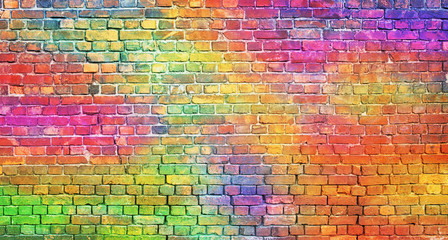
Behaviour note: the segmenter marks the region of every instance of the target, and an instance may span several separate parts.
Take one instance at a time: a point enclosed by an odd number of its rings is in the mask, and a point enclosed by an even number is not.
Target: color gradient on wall
[[[448,239],[448,0],[439,0],[1,0],[0,17],[0,239],[194,240],[198,239],[255,240],[269,239],[290,240]]]

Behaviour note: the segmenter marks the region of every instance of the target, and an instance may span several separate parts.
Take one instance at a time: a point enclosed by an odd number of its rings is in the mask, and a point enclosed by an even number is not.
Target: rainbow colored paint
[[[428,0],[85,0],[2,0],[0,17],[0,239],[192,240],[197,239],[258,240],[343,240],[448,239],[448,1]]]

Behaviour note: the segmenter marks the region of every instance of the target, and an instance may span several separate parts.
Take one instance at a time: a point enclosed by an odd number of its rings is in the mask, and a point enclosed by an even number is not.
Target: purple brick
[[[281,16],[281,18],[289,18],[306,17],[311,17],[312,15],[312,11],[308,9],[288,9],[286,10],[281,10],[280,14]]]
[[[414,31],[391,31],[387,33],[387,38],[390,40],[401,40],[405,39],[406,40],[411,40],[418,39],[418,33]]]
[[[337,19],[346,18],[350,15],[350,11],[343,9],[314,9],[313,15],[315,18],[332,19]]]
[[[385,40],[386,38],[386,33],[382,31],[363,31],[356,33],[354,37],[358,40]]]
[[[419,13],[419,17],[423,19],[448,19],[448,10],[428,10],[426,11],[420,11]]]
[[[420,39],[423,40],[437,41],[438,40],[448,40],[448,32],[442,31],[423,31],[421,32],[420,33]]]
[[[378,9],[376,10],[361,10],[353,12],[353,18],[365,18],[369,19],[382,18],[384,15],[384,10]]]
[[[387,19],[411,19],[418,18],[418,15],[416,11],[408,10],[386,10],[385,17]]]
[[[262,204],[263,200],[262,201],[262,196],[254,195],[249,195],[245,196],[234,196],[233,199],[233,205],[258,205]]]

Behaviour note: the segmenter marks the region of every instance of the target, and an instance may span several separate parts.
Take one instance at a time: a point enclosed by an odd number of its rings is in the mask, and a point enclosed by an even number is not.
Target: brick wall
[[[206,239],[247,240],[270,239],[293,240],[444,239],[448,234],[448,63],[448,1],[426,0],[86,0],[3,0],[0,17],[0,239],[102,239],[106,240],[177,239],[181,240]]]

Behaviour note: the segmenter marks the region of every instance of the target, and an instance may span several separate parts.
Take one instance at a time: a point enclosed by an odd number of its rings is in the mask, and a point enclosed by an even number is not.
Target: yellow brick
[[[87,30],[86,33],[86,40],[89,41],[117,41],[118,39],[118,31],[112,30]]]
[[[97,64],[84,64],[84,72],[91,73],[99,72],[98,71],[99,69],[99,65]]]
[[[220,53],[192,53],[190,56],[190,61],[197,62],[217,62],[222,61],[223,57],[224,56]]]
[[[158,63],[154,64],[151,66],[152,70],[152,72],[157,73],[167,72],[166,71],[166,66],[163,64]]]
[[[214,93],[218,93],[219,91],[219,86],[217,85],[214,85],[210,86],[205,86],[204,88],[204,92],[208,94]]]
[[[223,94],[236,93],[236,85],[234,84],[228,84],[226,85],[221,85],[221,93]]]
[[[428,174],[423,174],[419,176],[419,182],[422,183],[430,183],[447,184],[448,182],[448,175],[429,174]]]
[[[233,65],[230,63],[222,63],[218,65],[218,71],[221,72],[233,72]]]
[[[152,39],[152,31],[141,30],[137,30],[135,31],[120,31],[120,40],[148,40]]]
[[[192,101],[194,103],[203,104],[220,103],[224,103],[225,98],[223,97],[225,96],[221,96],[205,95],[202,95],[198,96],[193,96]]]
[[[101,67],[101,71],[104,73],[109,73],[116,72],[117,68],[116,64],[102,64]]]
[[[155,20],[143,20],[141,23],[141,27],[145,29],[156,29],[157,27],[157,21]]]
[[[110,47],[109,47],[111,51],[120,51],[124,50],[124,43],[122,42],[112,42],[111,44],[110,42]]]

